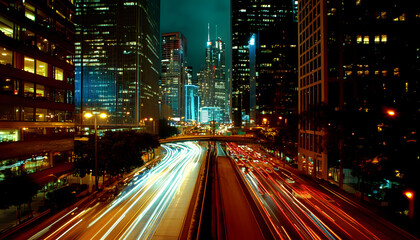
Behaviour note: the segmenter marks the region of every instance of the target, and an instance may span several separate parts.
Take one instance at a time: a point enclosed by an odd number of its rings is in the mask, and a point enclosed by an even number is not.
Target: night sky
[[[215,25],[217,25],[217,32],[218,34],[226,44],[226,62],[227,68],[230,68],[230,1],[226,0],[209,0],[205,1],[201,0],[161,0],[161,33],[174,32],[182,32],[187,39],[187,66],[193,66],[194,73],[197,73],[201,68],[205,60],[205,50],[207,39],[207,25],[210,23],[211,36],[213,40],[216,33]]]

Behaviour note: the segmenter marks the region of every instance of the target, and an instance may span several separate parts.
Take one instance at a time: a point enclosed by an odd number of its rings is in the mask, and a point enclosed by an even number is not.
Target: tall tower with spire
[[[224,122],[229,122],[229,109],[226,103],[228,99],[228,95],[226,91],[228,85],[226,80],[225,57],[225,44],[220,37],[217,37],[217,25],[215,30],[216,35],[212,39],[210,28],[210,24],[208,24],[208,40],[206,46],[206,58],[204,68],[200,72],[199,79],[201,102],[201,106],[206,107],[214,107],[219,108],[222,113],[223,117],[215,121]]]

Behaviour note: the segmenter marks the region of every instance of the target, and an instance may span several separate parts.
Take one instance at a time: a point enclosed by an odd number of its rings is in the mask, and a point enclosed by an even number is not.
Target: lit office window
[[[35,60],[32,58],[28,57],[24,57],[24,71],[31,72],[31,73],[35,73]]]
[[[49,41],[47,39],[40,36],[38,36],[37,39],[37,47],[40,51],[45,52],[49,52]]]
[[[0,64],[4,65],[8,65],[12,66],[13,64],[13,52],[5,48],[0,48]]]
[[[30,19],[30,20],[35,21],[35,7],[27,3],[25,5],[25,16]]]
[[[364,36],[363,40],[363,44],[369,44],[369,36]]]
[[[37,60],[36,61],[36,74],[43,76],[48,77],[48,64],[44,62]]]
[[[40,98],[42,99],[46,97],[46,87],[44,85],[38,84],[36,86],[36,93],[35,91],[36,98]]]
[[[4,33],[5,35],[9,37],[13,37],[13,22],[12,22],[5,18],[1,16],[0,17],[0,31]]]
[[[357,35],[356,40],[357,43],[361,43],[362,41],[362,36],[361,35]]]
[[[35,97],[34,96],[34,83],[28,82],[24,82],[23,85],[23,91],[24,97],[31,98]]]
[[[387,42],[387,35],[381,35],[381,42]]]
[[[47,109],[36,108],[36,114],[35,112],[36,121],[47,121],[48,112]]]
[[[56,80],[63,81],[64,79],[63,69],[56,67],[54,67],[54,73],[55,71],[54,75]]]

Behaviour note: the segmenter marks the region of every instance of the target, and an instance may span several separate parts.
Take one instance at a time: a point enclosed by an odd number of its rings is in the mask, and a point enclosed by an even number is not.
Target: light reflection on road
[[[108,202],[98,202],[87,208],[81,209],[76,208],[50,225],[38,230],[27,238],[32,240],[40,238],[47,239],[150,239],[153,235],[171,201],[176,197],[179,192],[184,179],[198,166],[201,153],[201,148],[198,144],[190,142],[185,143],[167,144],[161,146],[168,152],[158,165],[150,169],[145,169],[136,173],[132,180],[128,182],[126,188],[114,199]]]

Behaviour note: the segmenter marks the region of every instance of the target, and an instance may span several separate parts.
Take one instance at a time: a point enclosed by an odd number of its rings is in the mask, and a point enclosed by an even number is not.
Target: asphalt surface
[[[187,210],[188,204],[179,204],[183,202],[189,203],[189,199],[179,202],[179,198],[183,196],[181,187],[185,187],[185,179],[195,180],[193,174],[200,167],[201,149],[197,144],[190,143],[168,144],[163,146],[168,152],[158,165],[149,170],[139,171],[133,179],[127,179],[125,185],[120,193],[107,192],[95,198],[87,199],[75,206],[65,209],[51,218],[26,231],[10,236],[10,239],[102,239],[152,239],[157,229],[160,234],[154,238],[158,239],[164,236],[170,236],[175,239],[182,228],[182,221],[170,221],[174,219],[183,219]],[[180,211],[172,209],[169,215],[168,206],[174,207]],[[168,226],[161,226],[162,222]],[[165,216],[170,219],[165,220]]]
[[[417,239],[365,208],[330,189],[317,184],[309,180],[303,179],[280,166],[277,160],[260,152],[258,148],[246,145],[229,144],[230,153],[252,192],[258,201],[276,232],[278,239]]]

